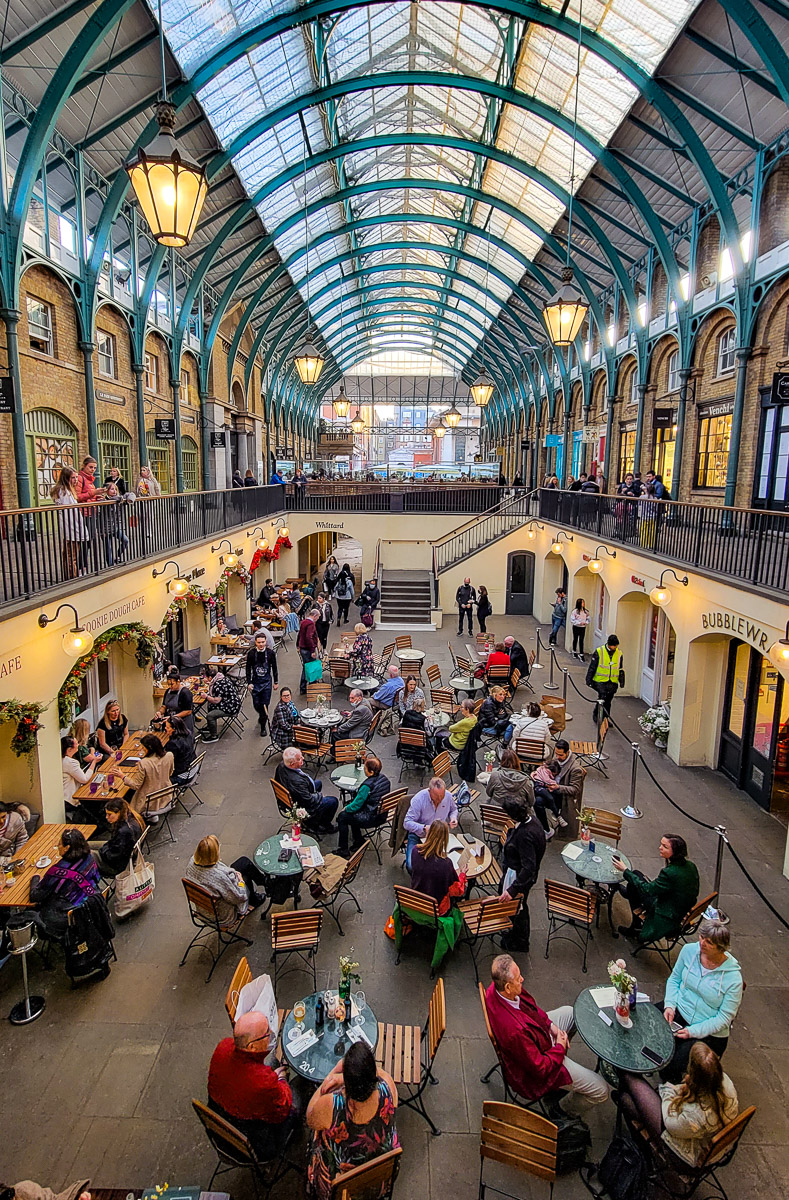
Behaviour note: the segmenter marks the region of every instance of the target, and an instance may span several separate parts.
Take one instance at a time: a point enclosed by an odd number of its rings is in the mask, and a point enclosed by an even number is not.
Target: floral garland
[[[143,669],[152,667],[161,649],[160,637],[154,630],[139,622],[127,624],[114,626],[95,642],[89,653],[81,657],[75,664],[58,693],[58,715],[60,727],[65,728],[70,724],[81,685],[93,664],[97,661],[106,659],[113,644],[120,642],[135,642],[135,657],[138,664]]]
[[[37,734],[41,726],[38,718],[46,706],[37,702],[23,703],[16,700],[0,702],[0,724],[11,722],[17,722],[17,728],[11,740],[10,746],[17,758],[34,750],[37,744]]]
[[[267,562],[271,562],[279,559],[280,553],[280,549],[292,549],[292,543],[288,537],[278,537],[274,547],[260,551],[256,551],[255,557],[253,559],[252,569],[255,569],[261,559]]]
[[[163,617],[162,627],[169,623],[178,617],[179,613],[185,609],[187,600],[192,600],[203,604],[205,620],[210,624],[217,604],[216,598],[209,590],[192,584],[183,596],[175,597],[171,602]]]
[[[240,562],[233,566],[226,567],[221,575],[216,588],[215,595],[217,601],[225,599],[228,581],[232,575],[237,575],[241,583],[246,587],[251,580],[251,573]]]

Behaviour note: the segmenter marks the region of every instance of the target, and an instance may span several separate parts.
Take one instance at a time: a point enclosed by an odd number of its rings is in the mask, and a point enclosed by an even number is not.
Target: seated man
[[[299,712],[292,700],[292,694],[289,688],[283,687],[280,692],[280,700],[271,715],[270,722],[270,735],[272,743],[282,749],[293,744],[293,728],[299,721]]]
[[[566,740],[560,738],[555,745],[554,758],[544,767],[539,767],[532,775],[535,787],[535,811],[546,832],[547,841],[553,838],[556,826],[566,827],[567,823],[561,812],[563,801],[567,799],[568,810],[572,808],[580,809],[583,791],[584,771]],[[548,774],[553,775],[553,780],[548,779]]]
[[[581,1094],[590,1104],[600,1103],[609,1098],[609,1087],[601,1075],[576,1063],[567,1056],[570,1038],[575,1030],[572,1007],[567,1005],[548,1012],[543,1011],[523,987],[523,976],[510,954],[501,954],[494,959],[491,968],[492,982],[484,995],[489,1022],[505,1064],[510,1087],[520,1096],[528,1100],[536,1100],[552,1092],[565,1091]]]
[[[337,854],[348,857],[363,844],[362,828],[375,827],[380,821],[380,804],[382,799],[391,789],[390,781],[382,772],[382,763],[376,756],[367,756],[364,767],[366,780],[338,816],[337,823],[339,834]],[[353,834],[353,840],[349,850],[348,845],[349,828]]]
[[[208,666],[208,672],[213,677],[206,697],[205,730],[202,734],[202,741],[207,743],[218,741],[218,721],[231,719],[237,715],[242,705],[242,697],[236,687],[226,674],[215,666]]]
[[[370,702],[366,700],[362,691],[354,688],[349,695],[349,701],[351,705],[351,711],[341,724],[335,727],[331,736],[332,745],[338,740],[353,739],[365,742],[374,715]]]
[[[626,886],[618,885],[630,904],[633,915],[630,927],[619,926],[619,932],[629,937],[636,937],[643,943],[674,935],[679,931],[684,917],[696,903],[700,888],[698,869],[688,857],[687,843],[680,835],[668,834],[660,839],[659,853],[664,865],[656,878],[650,881],[641,871],[626,870],[621,859],[614,857],[611,865],[622,871]]]
[[[312,778],[303,770],[304,760],[301,750],[296,747],[287,747],[283,752],[283,761],[276,767],[275,780],[286,788],[296,806],[304,808],[308,815],[305,825],[314,827],[321,832],[336,833],[336,827],[331,823],[338,807],[338,799],[331,797],[324,797],[320,794],[322,789],[322,781]]]
[[[410,873],[411,859],[414,846],[420,842],[434,820],[442,820],[448,823],[451,829],[458,825],[458,809],[454,796],[447,790],[443,780],[439,777],[433,777],[427,789],[422,789],[412,797],[404,822],[404,827],[407,832],[406,855],[406,866]]]
[[[528,678],[530,671],[529,656],[521,644],[509,634],[504,640],[504,646],[509,655],[510,660],[511,672],[518,670],[522,678]]]
[[[378,690],[374,694],[372,700],[372,706],[374,710],[391,710],[399,693],[404,686],[404,681],[401,677],[399,667],[395,665],[390,665],[387,674],[387,678]]]
[[[269,1050],[270,1033],[268,1020],[262,1012],[252,1011],[239,1017],[234,1026],[234,1035],[221,1040],[212,1054],[208,1077],[208,1106],[231,1123],[248,1138],[259,1158],[266,1161],[281,1153],[297,1119],[292,1094],[282,1067],[274,1069],[264,1063]]]
[[[273,585],[272,579],[268,578],[258,596],[256,603],[258,607],[265,609],[269,607],[272,597],[275,593],[275,589]]]

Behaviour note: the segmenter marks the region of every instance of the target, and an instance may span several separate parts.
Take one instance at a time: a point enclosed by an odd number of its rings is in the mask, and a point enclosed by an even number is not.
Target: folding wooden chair
[[[340,914],[343,907],[352,901],[358,913],[363,913],[358,900],[351,887],[356,878],[365,852],[371,842],[366,839],[344,864],[341,874],[328,887],[324,887],[322,896],[313,897],[313,907],[325,909],[336,923],[340,935],[345,936],[340,921]],[[305,873],[305,882],[310,883],[321,878],[320,869]],[[327,864],[338,856],[328,855],[326,860]]]
[[[412,646],[412,640],[410,635],[402,635],[395,638],[395,646],[397,650],[414,648]]]
[[[341,764],[355,763],[356,758],[359,753],[359,746],[362,745],[361,753],[362,759],[366,759],[368,751],[366,745],[362,739],[354,739],[350,738],[337,740],[334,745],[334,753],[337,764]]]
[[[448,751],[442,751],[432,760],[432,767],[433,775],[442,778],[451,794],[456,797],[461,784],[452,782],[453,761]],[[471,816],[476,820],[476,814],[472,805],[479,799],[480,793],[478,789],[469,787],[470,799],[466,805],[461,806],[463,811],[468,810]]]
[[[401,780],[403,771],[408,769],[419,770],[423,779],[425,771],[430,767],[430,761],[426,733],[422,730],[402,728],[398,729],[398,741],[399,755],[401,764],[399,778]]]
[[[197,931],[187,947],[179,966],[183,966],[191,949],[196,947],[207,950],[212,958],[212,966],[205,982],[208,983],[219,960],[227,948],[234,943],[253,944],[250,939],[242,936],[237,932],[251,909],[241,916],[237,914],[229,921],[221,921],[217,908],[217,898],[201,886],[183,877],[182,882],[186,896],[191,920]],[[216,936],[216,950],[211,942]]]
[[[384,838],[388,834],[396,813],[398,805],[407,792],[407,788],[399,788],[383,796],[378,809],[379,823],[372,826],[360,826],[362,834],[374,849],[379,865],[381,865],[381,850]]]
[[[458,660],[455,654],[452,644],[448,640],[447,646],[453,665],[453,673],[457,673],[458,669]]]
[[[439,1083],[433,1073],[434,1062],[446,1029],[446,1004],[443,978],[439,977],[432,993],[425,1023],[422,1029],[417,1026],[396,1025],[379,1022],[379,1033],[375,1052],[377,1064],[391,1076],[397,1086],[400,1103],[412,1108],[424,1118],[435,1136],[440,1133],[425,1108],[423,1095],[428,1085]]]
[[[379,677],[383,678],[388,667],[395,649],[395,641],[384,645],[380,658],[376,661],[374,674]]]
[[[704,917],[707,908],[716,904],[718,897],[718,892],[713,892],[698,901],[689,911],[683,919],[680,927],[675,934],[639,943],[633,950],[634,956],[645,950],[658,953],[670,970],[672,969],[671,956],[672,951],[681,943],[685,943],[687,939],[695,934]]]
[[[637,1139],[637,1144],[644,1144],[650,1161],[648,1169],[649,1179],[657,1190],[674,1200],[690,1200],[703,1185],[714,1188],[718,1200],[727,1200],[727,1194],[716,1172],[731,1162],[744,1132],[757,1110],[755,1106],[749,1106],[714,1136],[698,1164],[694,1166],[684,1164],[674,1155],[669,1152],[662,1140],[654,1141],[639,1120],[628,1119],[628,1124]]]
[[[425,919],[414,923],[414,930],[410,936],[412,939],[415,932],[424,930],[432,931],[434,938],[438,934],[439,924],[438,902],[432,897],[408,887],[394,884],[395,904],[407,918],[410,913],[416,913]],[[402,942],[396,956],[396,965],[399,965],[402,952]],[[430,978],[433,978],[435,973],[431,966]]]
[[[484,1181],[486,1161],[503,1164],[523,1173],[549,1182],[549,1196],[553,1198],[553,1188],[556,1175],[557,1126],[545,1117],[515,1105],[494,1101],[483,1101],[480,1154],[479,1200],[485,1200],[488,1185]],[[515,1197],[491,1186],[498,1195]]]
[[[274,964],[274,988],[276,993],[278,979],[282,973],[279,964],[281,958],[287,959],[295,955],[304,966],[313,973],[313,989],[317,991],[316,957],[319,946],[323,914],[319,909],[312,908],[272,914],[271,920],[272,955],[271,960]],[[298,969],[294,967],[288,970]]]
[[[351,661],[349,657],[337,656],[329,658],[330,684],[332,691],[337,687],[344,687],[346,679],[351,676]]]
[[[262,1183],[264,1197],[268,1196],[270,1191],[288,1172],[297,1169],[285,1159],[286,1147],[267,1160],[259,1158],[248,1138],[226,1119],[199,1101],[192,1099],[192,1106],[203,1126],[209,1141],[217,1154],[217,1163],[208,1185],[209,1193],[217,1176],[238,1169],[251,1170],[256,1189]]]
[[[225,999],[225,1007],[232,1026],[234,1026],[239,997],[242,989],[246,984],[252,981],[253,976],[246,956],[242,956],[232,977]]]
[[[483,839],[497,857],[500,853],[502,835],[506,836],[507,831],[515,826],[515,822],[503,812],[501,808],[496,805],[481,803],[480,808],[480,815],[483,831]]]
[[[402,1147],[397,1148],[375,1157],[363,1164],[337,1176],[331,1182],[330,1200],[374,1200],[391,1200],[399,1170]]]
[[[293,800],[290,793],[287,788],[276,780],[272,778],[269,782],[273,790],[279,814],[283,819],[278,832],[281,832],[284,828],[292,826],[292,818]]]
[[[178,804],[176,785],[172,784],[166,787],[150,793],[146,798],[140,814],[144,821],[159,832],[166,829],[170,844],[175,842],[170,825],[169,819]],[[160,835],[155,842],[149,841],[149,848],[153,849],[163,839]],[[185,812],[191,817],[189,810],[182,804]]]
[[[593,767],[599,770],[604,777],[608,778],[607,772],[603,764],[608,756],[604,754],[604,745],[609,727],[609,719],[605,716],[599,723],[597,741],[570,741],[570,748],[580,763],[588,767]]]
[[[527,764],[537,766],[546,761],[547,755],[547,745],[543,740],[516,736],[512,739],[512,747],[523,765]]]
[[[469,659],[457,655],[455,661],[458,675],[471,676],[472,672],[471,664]]]
[[[320,731],[310,726],[298,724],[293,728],[294,743],[302,752],[305,760],[313,762],[317,773],[319,773],[331,751],[331,742],[322,742]]]
[[[382,710],[377,710],[374,714],[366,736],[365,743],[368,748],[369,748],[380,724],[383,714]]]
[[[458,906],[463,913],[464,931],[462,940],[469,946],[475,973],[475,980],[479,984],[478,959],[484,939],[492,939],[511,930],[513,926],[513,921],[520,907],[521,896],[507,900],[497,899],[462,900]]]
[[[184,800],[189,791],[195,796],[196,802],[195,807],[203,803],[196,790],[196,785],[202,770],[206,752],[204,751],[197,756],[189,767],[183,781],[175,784],[175,807],[181,806],[190,817],[192,813],[186,806]]]
[[[613,841],[618,848],[622,832],[623,818],[620,813],[602,809],[593,809],[594,819],[588,826],[591,833],[608,841]]]
[[[545,884],[548,924],[545,958],[549,958],[549,947],[553,940],[569,940],[583,949],[583,972],[587,973],[587,959],[588,943],[592,936],[592,927],[597,909],[598,897],[596,893],[546,878]],[[570,935],[560,932],[567,929]]]
[[[436,664],[431,664],[426,667],[426,673],[428,682],[431,688],[440,688],[442,685],[442,677],[440,667]]]
[[[458,708],[453,691],[450,687],[442,687],[440,688],[431,688],[431,699],[432,705],[453,718]]]
[[[325,700],[327,696],[327,686],[324,681],[320,680],[316,682],[307,683],[307,691],[306,695],[307,703],[307,707],[315,707],[319,701],[319,697],[323,696]]]
[[[510,681],[510,667],[506,664],[492,664],[486,671],[485,679],[486,689],[489,693],[491,686],[499,686],[504,687],[509,693]]]
[[[479,647],[483,647],[489,642],[494,644],[497,640],[493,631],[489,630],[484,633],[478,632],[476,635],[476,645]]]

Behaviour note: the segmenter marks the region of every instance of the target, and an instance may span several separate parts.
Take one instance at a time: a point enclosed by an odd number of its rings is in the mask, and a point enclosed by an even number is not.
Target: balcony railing
[[[664,565],[677,565],[696,569],[752,587],[789,595],[789,514],[641,498],[637,499],[541,489],[539,496],[539,517],[567,527],[579,529],[604,542],[626,545],[657,559]]]
[[[187,493],[66,507],[50,505],[35,509],[13,510],[0,513],[0,606],[22,601],[105,572],[118,563],[128,564],[175,554],[181,547],[246,526],[284,510],[283,487],[276,485],[220,491]]]
[[[433,570],[437,576],[521,526],[535,514],[536,492],[523,492],[516,496],[509,496],[493,508],[481,515],[478,520],[466,522],[462,527],[433,542]]]
[[[497,504],[506,493],[506,489],[486,484],[440,483],[402,484],[387,482],[353,482],[343,481],[311,482],[305,490],[294,489],[290,484],[287,489],[287,508],[294,511],[324,513],[351,512],[412,513],[416,514],[437,513],[481,513]]]

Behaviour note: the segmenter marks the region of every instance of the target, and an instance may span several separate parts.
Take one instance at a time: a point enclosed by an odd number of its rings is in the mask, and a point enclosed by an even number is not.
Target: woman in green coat
[[[641,944],[677,934],[683,919],[697,901],[700,887],[697,866],[687,858],[687,844],[680,835],[668,834],[661,838],[659,852],[665,864],[657,877],[650,881],[641,872],[625,869],[622,859],[612,858],[613,866],[622,871],[626,886],[621,890],[631,906],[632,918],[630,926],[620,926],[619,933],[631,937],[636,936]]]

